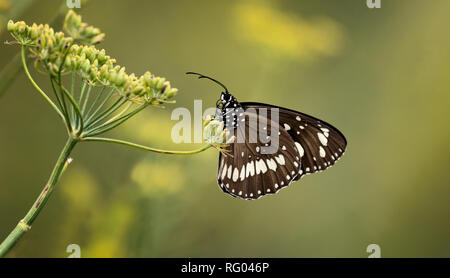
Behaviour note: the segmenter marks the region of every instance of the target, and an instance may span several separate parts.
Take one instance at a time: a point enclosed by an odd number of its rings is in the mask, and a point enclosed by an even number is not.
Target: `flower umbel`
[[[82,17],[70,10],[65,17],[64,25],[64,32],[56,32],[48,25],[38,24],[27,25],[24,21],[14,22],[10,20],[7,24],[7,29],[21,48],[21,54],[22,64],[26,75],[33,86],[51,106],[64,122],[69,135],[65,146],[61,152],[47,183],[36,201],[25,216],[16,227],[0,245],[0,258],[6,254],[31,226],[50,196],[61,175],[66,169],[71,161],[70,155],[76,145],[80,142],[102,142],[119,144],[144,150],[166,154],[187,155],[199,153],[210,148],[211,143],[199,149],[190,151],[171,151],[157,149],[118,139],[96,137],[120,125],[147,107],[152,106],[160,106],[166,103],[175,103],[172,99],[178,92],[166,79],[147,72],[140,76],[126,72],[125,67],[116,64],[116,60],[107,55],[104,49],[98,50],[95,45],[101,42],[105,36],[99,29],[82,22]],[[28,68],[28,61],[31,57],[34,61],[35,70],[49,76],[53,94],[52,98],[35,82]],[[214,139],[212,144],[217,145]]]
[[[204,142],[216,148],[220,151],[226,154],[226,147],[235,140],[235,136],[230,136],[230,131],[224,127],[224,122],[219,119],[218,117],[209,115],[205,119],[202,126],[204,127],[203,132],[204,138]]]
[[[104,49],[99,50],[93,45],[101,42],[105,35],[100,30],[81,21],[82,17],[69,10],[64,23],[64,29],[69,36],[62,32],[56,32],[47,25],[35,25],[29,26],[23,21],[18,22],[8,21],[8,30],[18,43],[28,48],[35,60],[35,66],[42,71],[46,72],[53,77],[57,77],[71,73],[76,73],[92,86],[104,86],[114,88],[120,95],[139,102],[155,105],[169,102],[178,92],[177,88],[172,88],[169,81],[147,72],[141,76],[137,76],[133,73],[129,74],[125,71],[125,67],[116,64],[116,60],[107,55]]]

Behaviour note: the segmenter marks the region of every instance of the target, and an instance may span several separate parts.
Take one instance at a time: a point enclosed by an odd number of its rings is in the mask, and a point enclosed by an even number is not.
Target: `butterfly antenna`
[[[198,79],[200,79],[205,78],[210,80],[218,84],[222,87],[224,88],[227,93],[229,92],[226,86],[224,85],[220,82],[212,78],[199,73],[192,72],[188,72],[185,74],[189,74],[198,75]]]

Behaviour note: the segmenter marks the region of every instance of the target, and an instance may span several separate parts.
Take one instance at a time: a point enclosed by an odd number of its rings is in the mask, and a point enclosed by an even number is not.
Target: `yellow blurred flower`
[[[175,192],[179,190],[183,184],[183,180],[181,176],[183,172],[179,165],[175,163],[161,162],[157,163],[146,161],[142,161],[136,165],[132,171],[131,176],[132,180],[137,183],[140,188],[145,194],[152,195],[159,193],[171,193]]]
[[[254,3],[250,2],[244,3],[240,2],[235,6],[236,24],[236,33],[241,39],[257,44],[277,53],[301,60],[306,60],[314,58],[319,55],[336,55],[342,46],[343,40],[343,29],[340,24],[330,18],[324,17],[318,17],[307,20],[297,15],[279,11],[261,2]]]
[[[69,199],[68,203],[74,210],[79,211],[86,211],[91,209],[98,201],[99,194],[98,193],[98,185],[93,176],[85,169],[79,166],[75,167],[71,167],[70,171],[66,171],[63,184],[59,188],[64,196]]]
[[[8,11],[11,7],[11,4],[10,0],[0,0],[0,12],[4,12]]]
[[[141,142],[148,145],[157,146],[173,145],[171,138],[171,130],[174,124],[174,122],[170,120],[170,116],[167,112],[161,111],[142,111],[140,115],[136,115],[134,119],[121,127],[116,132],[120,137],[120,134],[125,134],[128,136],[132,136],[137,142]],[[159,132],[155,132],[156,129]]]

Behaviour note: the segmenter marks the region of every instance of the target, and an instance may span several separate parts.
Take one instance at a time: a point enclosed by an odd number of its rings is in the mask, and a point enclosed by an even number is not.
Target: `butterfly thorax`
[[[216,106],[217,110],[216,111],[216,115],[225,123],[225,127],[229,129],[230,131],[239,126],[239,123],[245,121],[244,111],[241,105],[235,97],[228,92],[222,92],[221,96]]]

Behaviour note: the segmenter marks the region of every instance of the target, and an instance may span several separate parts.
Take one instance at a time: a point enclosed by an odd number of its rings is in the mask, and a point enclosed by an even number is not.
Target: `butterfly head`
[[[222,92],[220,98],[217,102],[216,104],[217,108],[222,110],[227,109],[237,108],[239,104],[236,98],[227,91],[226,92]]]

